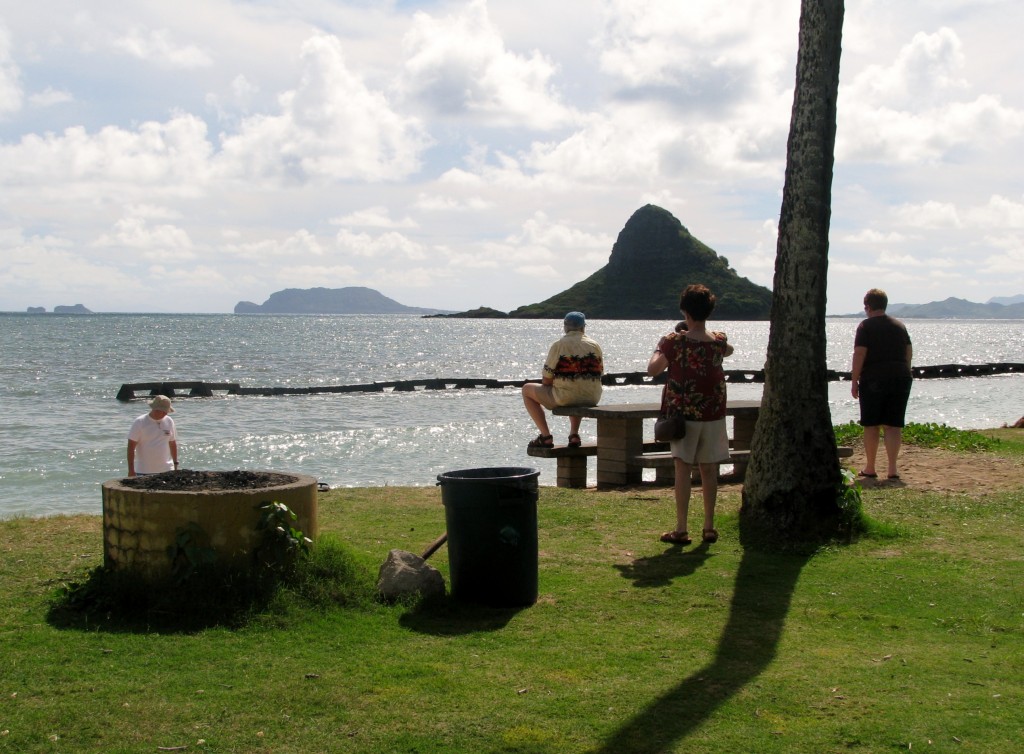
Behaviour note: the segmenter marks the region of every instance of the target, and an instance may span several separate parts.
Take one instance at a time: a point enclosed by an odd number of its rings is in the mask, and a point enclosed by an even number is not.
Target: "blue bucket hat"
[[[567,329],[584,329],[586,324],[586,319],[584,313],[577,311],[573,311],[565,315],[564,322]]]

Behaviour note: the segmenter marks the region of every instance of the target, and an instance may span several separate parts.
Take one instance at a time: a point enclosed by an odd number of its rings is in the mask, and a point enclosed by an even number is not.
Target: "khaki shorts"
[[[536,401],[549,410],[553,409],[558,406],[554,397],[553,386],[533,383],[530,385],[533,392],[532,396]]]
[[[602,389],[600,383],[596,384],[596,389],[591,389],[578,394],[563,390],[556,391],[556,386],[531,383],[534,391],[532,396],[536,401],[549,410],[564,406],[597,406],[600,399]]]
[[[707,422],[686,420],[686,433],[683,438],[670,442],[671,455],[688,464],[726,463],[730,461],[728,436],[725,418]]]

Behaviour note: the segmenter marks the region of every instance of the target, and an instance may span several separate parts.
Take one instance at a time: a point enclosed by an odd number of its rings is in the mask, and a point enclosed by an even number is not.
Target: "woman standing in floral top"
[[[703,542],[717,542],[718,534],[714,527],[714,513],[717,497],[719,464],[729,460],[729,444],[725,420],[727,398],[723,359],[734,351],[723,332],[707,331],[705,325],[716,304],[716,297],[705,285],[689,285],[681,294],[679,305],[688,329],[671,333],[661,338],[649,361],[647,373],[656,377],[668,368],[668,377],[663,391],[661,411],[663,415],[682,413],[686,420],[686,435],[670,443],[675,469],[676,528],[660,536],[663,542],[685,545],[692,541],[688,534],[688,512],[691,493],[691,472],[694,462],[700,467],[704,509]]]

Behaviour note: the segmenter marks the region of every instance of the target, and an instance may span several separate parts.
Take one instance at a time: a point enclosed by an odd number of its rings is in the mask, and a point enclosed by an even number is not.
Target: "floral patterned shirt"
[[[688,421],[713,421],[724,418],[726,414],[727,394],[724,371],[722,366],[727,347],[727,339],[724,332],[708,332],[716,340],[707,342],[688,339],[684,333],[672,333],[661,339],[658,348],[668,360],[668,376],[662,396],[661,413],[667,415],[681,412]]]

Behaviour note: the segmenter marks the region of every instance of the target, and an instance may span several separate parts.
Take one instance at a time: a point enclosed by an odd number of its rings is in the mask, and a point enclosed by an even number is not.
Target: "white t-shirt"
[[[169,443],[176,440],[175,424],[169,415],[158,421],[154,420],[147,413],[134,420],[131,426],[128,439],[136,443],[134,467],[136,474],[150,474],[173,470],[173,459],[170,452]]]

